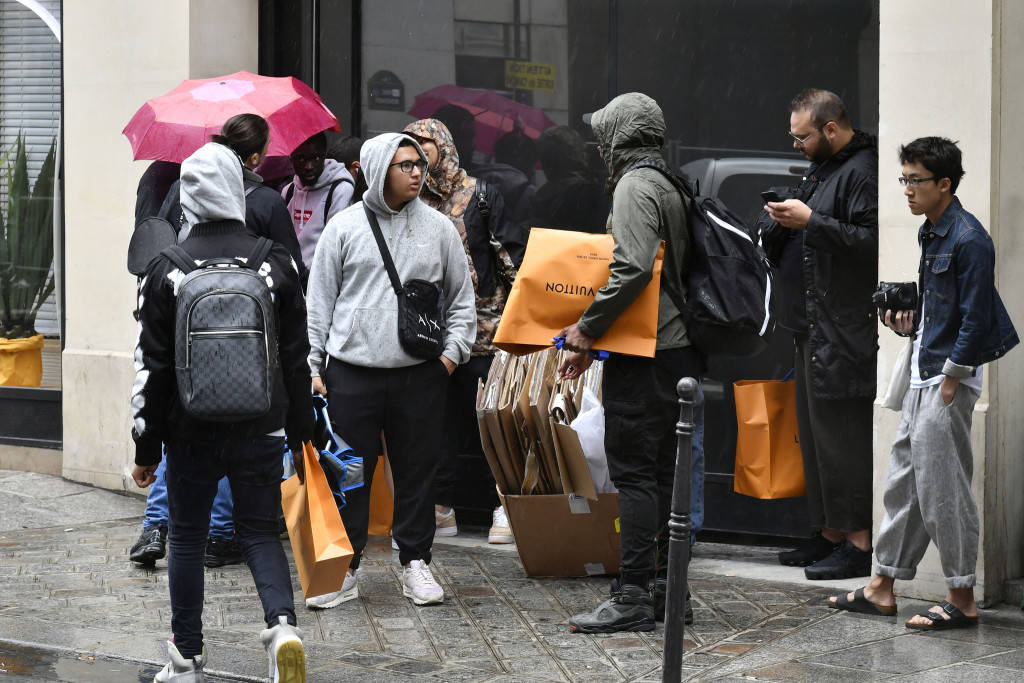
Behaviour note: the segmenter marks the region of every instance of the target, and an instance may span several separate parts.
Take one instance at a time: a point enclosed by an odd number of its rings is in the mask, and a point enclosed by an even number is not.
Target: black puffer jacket
[[[810,390],[821,399],[874,398],[876,391],[877,324],[871,296],[876,286],[878,253],[877,180],[877,142],[873,136],[857,130],[850,143],[828,160],[809,169],[796,194],[814,211],[804,231],[790,231],[773,222],[763,212],[758,222],[770,259],[780,269],[779,280],[782,285],[781,320],[783,324],[807,335],[807,347],[811,359]],[[785,282],[803,285],[803,307],[799,306],[800,290],[793,286],[786,288]]]

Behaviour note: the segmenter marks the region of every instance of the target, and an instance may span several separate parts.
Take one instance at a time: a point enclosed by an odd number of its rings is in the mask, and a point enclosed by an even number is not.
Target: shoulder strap
[[[259,237],[255,245],[246,262],[246,267],[257,272],[265,260],[273,246],[273,242],[265,237]]]
[[[244,193],[247,198],[252,192],[253,192],[261,185],[253,181],[248,181],[246,184],[246,188]]]
[[[364,205],[364,210],[381,254],[386,269],[396,294],[400,296],[403,292],[403,288],[384,238],[376,216],[373,211]]]
[[[324,222],[326,223],[329,217],[329,213],[333,202],[333,195],[337,186],[343,182],[347,182],[347,180],[343,178],[332,182],[325,201],[324,210]]]
[[[284,197],[284,202],[287,206],[289,204],[294,195],[295,188],[294,186],[295,184],[293,180],[287,187],[286,193]]]
[[[484,221],[488,221],[490,214],[490,207],[485,196],[488,188],[487,183],[483,178],[477,178],[476,181],[477,208]]]
[[[196,266],[194,259],[182,248],[176,244],[163,250],[161,254],[167,258],[179,268],[183,274],[187,274],[195,270]]]

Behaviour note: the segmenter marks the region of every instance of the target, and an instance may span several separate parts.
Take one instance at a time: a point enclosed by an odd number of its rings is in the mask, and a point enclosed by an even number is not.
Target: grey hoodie
[[[328,222],[315,251],[307,287],[307,310],[310,347],[309,363],[312,374],[318,377],[327,355],[357,366],[389,368],[410,366],[423,362],[405,352],[397,337],[397,300],[364,210],[364,203],[375,213],[402,283],[415,278],[432,282],[440,287],[444,303],[445,347],[442,355],[459,365],[467,361],[476,335],[475,299],[466,256],[460,236],[450,220],[415,197],[397,212],[384,202],[383,190],[388,167],[401,141],[412,137],[387,132],[364,143],[359,160],[368,185],[362,201],[346,208]],[[415,145],[423,161],[427,161],[419,145]]]
[[[224,220],[245,221],[245,204],[242,167],[238,157],[232,149],[220,144],[211,142],[204,145],[183,162],[181,168],[180,203],[188,225]]]
[[[290,185],[286,185],[282,190],[282,197],[287,197],[289,188],[293,188],[288,208],[299,242],[303,261],[308,269],[312,261],[316,246],[328,221],[349,205],[352,197],[354,182],[345,165],[332,159],[326,159],[323,171],[312,187],[304,186],[297,174]],[[329,215],[325,216],[325,204],[331,185],[337,183],[332,199]]]

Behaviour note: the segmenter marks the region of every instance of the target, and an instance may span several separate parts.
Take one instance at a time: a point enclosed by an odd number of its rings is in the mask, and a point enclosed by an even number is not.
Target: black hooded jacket
[[[877,143],[874,137],[858,130],[851,141],[831,158],[810,168],[795,194],[813,210],[805,230],[788,230],[771,221],[763,212],[756,225],[761,232],[770,260],[778,269],[780,323],[798,334],[806,334],[811,366],[809,389],[821,399],[874,398],[876,390],[877,323],[871,296],[877,282],[878,240],[877,191]]]

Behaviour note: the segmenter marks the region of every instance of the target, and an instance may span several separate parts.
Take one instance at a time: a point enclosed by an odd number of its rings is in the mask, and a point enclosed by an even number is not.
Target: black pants
[[[655,572],[656,566],[667,567],[668,523],[674,478],[676,446],[675,424],[678,417],[677,381],[687,375],[698,379],[702,364],[699,353],[691,347],[658,351],[653,359],[613,354],[605,363],[603,382],[603,399],[605,411],[605,444],[610,476],[619,492],[621,574],[623,583],[645,586]]]
[[[233,516],[236,536],[255,583],[264,611],[264,618],[269,627],[277,624],[279,616],[284,615],[291,624],[296,624],[292,586],[287,560],[279,538],[278,515],[281,509],[280,487],[285,438],[265,436],[253,439],[205,441],[167,441],[166,446],[166,477],[169,513],[169,540],[168,578],[172,611],[171,624],[176,646],[184,658],[198,656],[203,649],[202,618],[204,595],[204,557],[212,505],[221,478],[227,475],[234,501]]]
[[[449,507],[454,505],[458,481],[458,456],[465,453],[484,459],[475,408],[478,381],[487,377],[493,356],[474,356],[465,364],[458,367],[451,376],[447,391],[445,405],[444,430],[441,436],[440,461],[435,481],[434,504]],[[494,487],[494,480],[492,475],[489,479],[493,506],[497,507],[498,499]]]
[[[435,524],[432,497],[432,489],[438,462],[438,446],[441,432],[445,391],[449,378],[447,370],[439,359],[403,368],[374,368],[355,366],[330,358],[326,372],[330,419],[336,432],[364,462],[364,480],[371,483],[381,446],[381,432],[385,438],[395,486],[395,509],[393,535],[400,548],[400,561],[403,565],[418,559],[429,563]],[[351,568],[357,568],[367,541],[369,514],[370,486],[366,485],[346,492],[347,503],[340,511],[354,552]]]
[[[806,494],[811,530],[826,528],[846,532],[872,529],[872,454],[873,398],[827,400],[816,397],[810,384],[810,357],[806,345],[806,335],[796,335],[795,341],[794,377],[798,427],[806,484]]]

